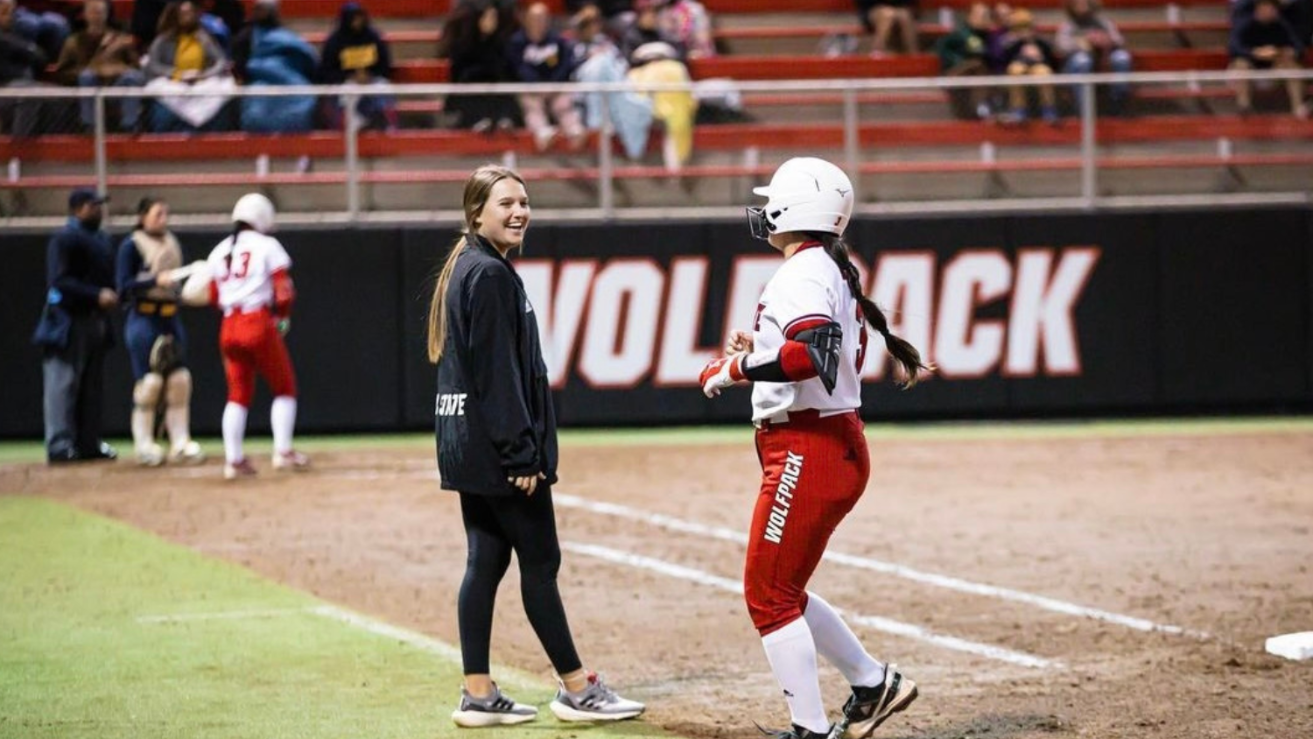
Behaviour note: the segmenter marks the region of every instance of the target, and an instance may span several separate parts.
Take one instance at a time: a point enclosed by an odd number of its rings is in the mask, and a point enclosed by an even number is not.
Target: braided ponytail
[[[886,317],[881,310],[863,291],[859,272],[849,257],[849,249],[841,236],[823,233],[812,233],[808,235],[821,242],[826,252],[838,267],[853,296],[857,301],[865,319],[883,338],[887,349],[902,368],[904,379],[902,386],[905,390],[917,384],[921,371],[930,371],[931,367],[923,363],[919,351],[910,343],[890,331]]]

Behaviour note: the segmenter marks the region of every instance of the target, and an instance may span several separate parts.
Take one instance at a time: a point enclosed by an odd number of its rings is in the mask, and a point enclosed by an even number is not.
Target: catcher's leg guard
[[[164,378],[157,373],[151,372],[145,375],[135,384],[133,392],[134,406],[131,417],[131,427],[138,464],[148,466],[157,466],[163,463],[164,459],[163,451],[155,441],[154,434],[155,415],[164,385]]]
[[[187,368],[178,368],[169,375],[166,382],[165,395],[166,401],[165,424],[171,443],[171,458],[177,462],[196,464],[204,461],[205,456],[197,443],[191,439],[189,428],[189,405],[192,388],[192,376]]]

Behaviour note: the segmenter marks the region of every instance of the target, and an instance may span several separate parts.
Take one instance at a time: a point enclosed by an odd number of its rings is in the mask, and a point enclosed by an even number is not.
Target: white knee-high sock
[[[825,712],[819,684],[816,657],[816,644],[805,620],[800,618],[761,638],[775,678],[784,692],[790,711],[792,723],[817,732],[827,732],[830,726]]]
[[[885,675],[885,666],[871,656],[832,606],[818,595],[809,591],[807,607],[804,612],[804,619],[812,634],[818,653],[838,669],[851,685],[867,687],[882,685]]]
[[[245,406],[229,401],[225,406],[222,418],[222,430],[226,461],[230,463],[236,463],[244,458],[243,444],[248,414],[248,410]]]
[[[291,451],[293,446],[292,442],[297,410],[297,399],[292,396],[280,396],[273,399],[271,407],[271,424],[274,442],[274,451],[279,454]]]

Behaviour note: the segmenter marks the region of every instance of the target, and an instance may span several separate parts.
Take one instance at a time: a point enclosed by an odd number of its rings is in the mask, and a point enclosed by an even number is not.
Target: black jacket
[[[67,346],[69,329],[73,318],[107,315],[99,305],[100,289],[114,287],[114,250],[108,234],[100,230],[88,230],[78,218],[70,217],[65,227],[54,234],[47,246],[47,287],[46,302],[32,339],[35,345],[63,350]],[[113,332],[105,332],[105,348],[113,345]]]
[[[457,259],[446,296],[447,332],[443,355],[437,367],[437,395],[435,401],[435,427],[442,488],[471,494],[492,495],[520,494],[506,478],[544,473],[546,485],[556,482],[557,454],[556,421],[536,320],[521,280],[510,263],[479,237],[469,235],[470,244]]]

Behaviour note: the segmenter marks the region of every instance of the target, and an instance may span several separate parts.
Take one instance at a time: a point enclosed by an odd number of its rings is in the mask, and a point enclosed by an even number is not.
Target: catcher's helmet
[[[231,219],[234,223],[242,222],[247,224],[262,234],[272,232],[275,222],[275,209],[272,203],[265,195],[258,193],[250,193],[241,197],[234,206]]]
[[[768,186],[755,188],[753,192],[768,199],[765,206],[747,209],[752,236],[765,240],[773,233],[804,231],[842,235],[850,219],[854,203],[853,187],[847,175],[836,165],[818,158],[803,157],[788,160],[776,170]]]

